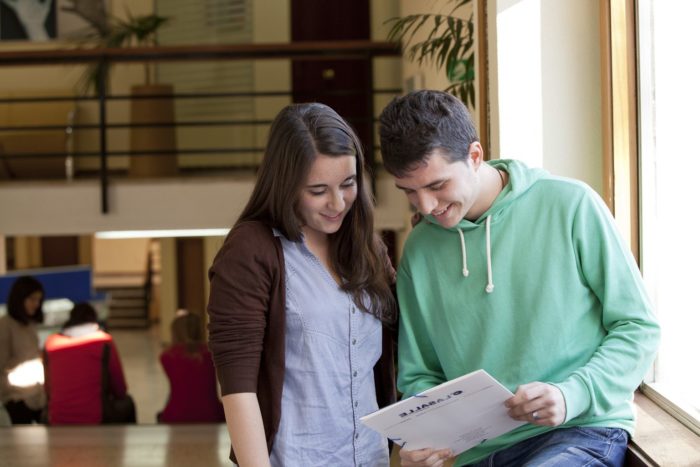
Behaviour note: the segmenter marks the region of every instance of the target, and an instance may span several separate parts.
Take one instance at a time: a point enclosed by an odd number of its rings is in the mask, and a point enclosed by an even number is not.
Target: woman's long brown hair
[[[266,149],[253,192],[236,225],[249,221],[261,221],[279,230],[291,241],[300,241],[302,237],[302,222],[296,210],[306,178],[317,155],[336,156],[354,155],[356,159],[357,197],[342,223],[340,229],[329,237],[331,266],[342,279],[341,288],[351,294],[356,305],[364,311],[372,314],[384,322],[393,323],[396,318],[396,305],[389,285],[392,275],[383,245],[374,234],[373,204],[365,183],[364,160],[361,143],[352,129],[334,110],[324,104],[310,103],[289,105],[278,114],[271,126]],[[365,302],[365,293],[370,303]]]

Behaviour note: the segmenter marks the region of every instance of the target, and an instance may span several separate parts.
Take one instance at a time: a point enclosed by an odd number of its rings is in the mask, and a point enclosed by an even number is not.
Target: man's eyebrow
[[[440,179],[429,183],[419,188],[430,188],[443,183],[448,179]],[[395,183],[396,188],[397,188],[404,191],[414,191],[414,189],[400,186],[398,183]]]

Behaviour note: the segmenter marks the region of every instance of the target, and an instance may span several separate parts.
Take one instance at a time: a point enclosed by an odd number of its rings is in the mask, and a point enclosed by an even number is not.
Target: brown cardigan
[[[285,366],[285,266],[282,246],[270,227],[260,222],[247,222],[237,226],[228,236],[209,271],[210,293],[208,308],[209,320],[209,344],[223,395],[247,392],[256,392],[260,407],[269,453],[279,425]],[[382,407],[394,402],[396,398],[392,331],[385,326],[383,334],[383,354],[374,369],[378,405]]]

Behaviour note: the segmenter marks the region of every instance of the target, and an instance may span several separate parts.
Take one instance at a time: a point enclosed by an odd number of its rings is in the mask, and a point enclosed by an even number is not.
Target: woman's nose
[[[331,193],[331,197],[329,201],[329,207],[335,211],[339,211],[343,210],[345,206],[345,202],[342,191],[334,191]]]

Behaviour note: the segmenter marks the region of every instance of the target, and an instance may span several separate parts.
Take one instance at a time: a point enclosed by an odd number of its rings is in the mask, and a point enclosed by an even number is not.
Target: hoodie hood
[[[496,222],[501,218],[500,214],[505,210],[517,199],[529,190],[536,181],[549,176],[548,172],[542,169],[529,167],[517,160],[498,159],[485,162],[490,166],[504,171],[508,173],[509,179],[508,183],[494,201],[491,207],[478,218],[474,221],[463,219],[456,225],[448,230],[460,230],[465,231],[477,228],[485,224],[487,217],[492,217],[492,222]],[[434,224],[440,228],[444,228],[431,216],[429,215],[424,217],[429,223]]]
[[[465,240],[464,233],[484,227],[487,268],[487,274],[485,292],[492,293],[495,288],[491,257],[491,224],[497,224],[511,204],[530,189],[535,182],[550,175],[546,170],[527,167],[524,163],[514,160],[499,159],[485,162],[491,166],[507,172],[509,176],[508,183],[494,201],[490,208],[485,211],[479,218],[474,221],[463,219],[456,225],[446,230],[453,231],[459,235],[459,241],[461,249],[462,263],[461,273],[465,278],[469,276],[467,256],[467,245]],[[445,229],[431,216],[429,215],[424,218],[435,228]]]

